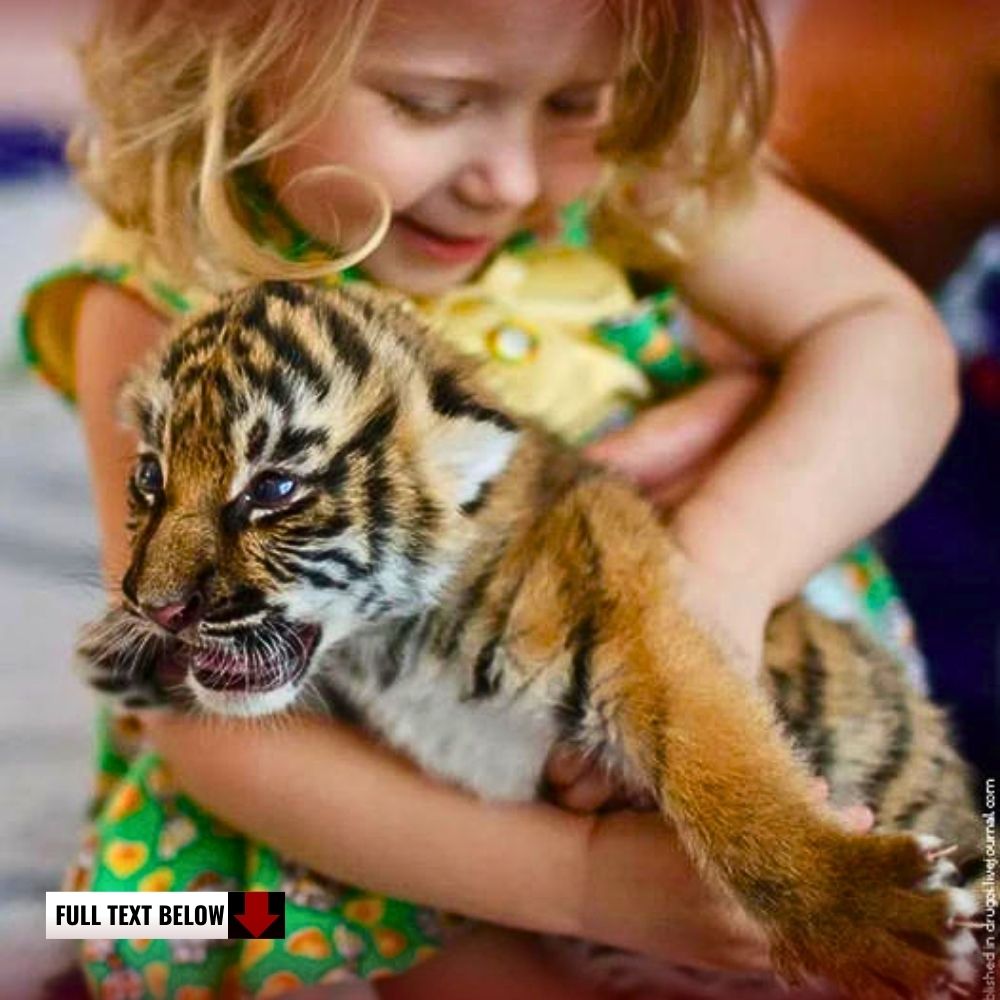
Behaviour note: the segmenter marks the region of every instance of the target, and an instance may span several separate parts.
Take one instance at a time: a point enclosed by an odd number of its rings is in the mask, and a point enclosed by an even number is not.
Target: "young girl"
[[[124,486],[134,442],[116,426],[115,393],[127,371],[164,336],[171,318],[196,308],[216,290],[266,274],[328,279],[357,257],[363,270],[345,275],[409,292],[458,346],[484,359],[484,374],[511,407],[582,443],[646,411],[592,450],[674,509],[673,523],[687,558],[678,570],[690,605],[749,671],[757,666],[767,614],[813,573],[903,503],[931,466],[955,417],[952,353],[929,308],[906,280],[844,229],[767,175],[754,156],[770,103],[766,41],[751,0],[420,0],[220,2],[140,0],[109,5],[83,55],[97,127],[76,146],[80,176],[106,213],[77,265],[36,288],[28,305],[27,342],[45,372],[80,403],[112,587],[126,564]],[[199,949],[155,942],[89,945],[84,964],[95,994],[196,998],[226,990],[268,997],[304,984],[405,971],[440,943],[436,915],[378,892],[525,929],[586,937],[693,965],[754,969],[766,964],[756,929],[699,881],[660,819],[628,811],[578,815],[547,806],[493,807],[436,784],[348,728],[312,719],[261,730],[161,716],[145,721],[158,756],[124,723],[104,723],[95,821],[72,887],[103,889],[275,888],[288,892],[287,941]],[[676,400],[651,404],[694,371],[667,285],[733,337],[702,352],[721,370]],[[573,761],[559,760],[551,774],[567,805],[593,809],[607,793]],[[446,996],[429,965],[412,973],[413,995]],[[287,859],[366,888],[358,891],[309,873]],[[386,997],[405,989],[405,976],[385,986]],[[776,376],[766,401],[761,371]]]

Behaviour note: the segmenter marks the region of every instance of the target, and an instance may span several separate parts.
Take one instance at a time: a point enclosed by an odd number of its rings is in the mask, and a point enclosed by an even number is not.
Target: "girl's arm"
[[[381,891],[501,923],[560,934],[577,934],[695,964],[738,968],[763,967],[765,954],[758,933],[729,903],[703,885],[672,834],[657,816],[580,817],[542,804],[519,807],[489,806],[466,794],[433,782],[408,764],[341,725],[304,718],[265,728],[156,713],[146,719],[147,729],[186,792],[236,827],[329,875]],[[134,440],[116,424],[115,403],[123,377],[165,335],[165,323],[138,301],[112,288],[98,287],[87,294],[81,310],[77,342],[77,387],[101,528],[108,579],[117,583],[126,567],[125,481],[134,456]]]
[[[505,925],[549,933],[574,935],[697,965],[732,969],[767,968],[766,948],[754,927],[723,896],[707,889],[658,813],[618,813],[601,816],[576,815],[545,804],[492,805],[428,778],[403,759],[345,727],[314,718],[295,717],[279,727],[252,727],[239,721],[197,720],[168,713],[146,714],[146,727],[182,789],[229,823],[322,873],[380,892]]]
[[[760,417],[734,442],[675,513],[678,537],[692,563],[687,572],[692,597],[746,652],[757,652],[764,620],[774,605],[798,591],[810,574],[892,514],[919,486],[941,451],[957,415],[956,358],[949,340],[928,302],[905,277],[845,227],[773,178],[761,177],[752,205],[730,226],[708,254],[681,273],[679,283],[693,306],[778,369],[777,387]],[[643,449],[655,464],[655,444],[647,421],[603,444],[601,457],[612,462]]]

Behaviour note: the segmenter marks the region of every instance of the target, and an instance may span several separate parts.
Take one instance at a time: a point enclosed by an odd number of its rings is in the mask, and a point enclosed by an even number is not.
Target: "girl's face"
[[[594,143],[608,113],[619,48],[619,32],[601,0],[384,0],[341,98],[303,139],[276,156],[273,167],[280,186],[311,168],[340,164],[380,183],[392,204],[391,224],[383,242],[363,263],[377,281],[413,293],[434,293],[466,279],[500,243],[525,224],[551,221],[553,210],[578,197],[597,180],[600,166]],[[349,240],[361,237],[361,220],[371,220],[371,196],[348,195],[352,185],[317,172],[314,180],[291,185],[282,196],[287,206],[316,236],[331,238],[331,208],[336,212]]]

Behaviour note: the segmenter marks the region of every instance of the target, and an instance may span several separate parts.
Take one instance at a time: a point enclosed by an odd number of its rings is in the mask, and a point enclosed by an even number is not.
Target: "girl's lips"
[[[469,238],[461,238],[451,237],[417,223],[405,216],[397,215],[394,220],[394,224],[407,243],[426,255],[444,263],[468,263],[484,256],[495,246],[495,240],[489,237]]]

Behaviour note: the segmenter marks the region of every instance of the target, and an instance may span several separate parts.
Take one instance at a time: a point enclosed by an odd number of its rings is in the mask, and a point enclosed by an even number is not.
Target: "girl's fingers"
[[[616,785],[602,769],[594,768],[571,785],[556,790],[556,802],[564,808],[578,813],[590,813],[598,811],[610,801],[617,789]]]
[[[578,812],[593,812],[604,806],[612,797],[616,790],[616,784],[610,779],[605,770],[591,758],[569,747],[559,746],[550,755],[546,770],[546,774],[553,800],[563,808]]]
[[[855,805],[838,809],[836,814],[841,824],[852,831],[861,833],[868,832],[874,825],[875,820],[874,814],[870,808],[862,804]],[[818,805],[827,801],[830,791],[828,782],[822,778],[815,778],[812,787],[814,799]]]
[[[698,489],[718,456],[718,452],[712,452],[706,459],[680,471],[673,477],[647,491],[647,498],[659,511],[669,511],[678,507]]]
[[[550,784],[557,786],[566,786],[570,785],[582,777],[588,770],[593,768],[593,763],[587,756],[568,746],[557,746],[550,755],[546,767],[546,777]]]
[[[875,819],[872,810],[864,805],[855,805],[839,810],[838,817],[843,825],[854,832],[863,833],[870,831],[874,825]]]
[[[665,485],[676,475],[703,461],[730,441],[756,409],[764,397],[768,383],[761,375],[747,371],[732,371],[716,375],[678,398],[653,408],[641,415],[627,428],[610,435],[588,448],[586,454],[595,461],[604,462],[630,478],[639,486],[650,489]]]

